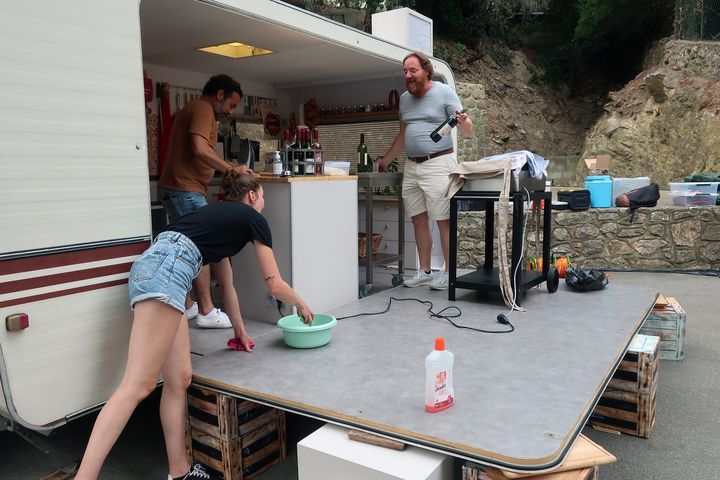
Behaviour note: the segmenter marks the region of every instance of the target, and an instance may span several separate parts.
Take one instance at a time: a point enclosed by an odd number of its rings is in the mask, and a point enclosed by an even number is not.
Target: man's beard
[[[213,106],[214,115],[217,122],[225,118],[229,118],[229,115],[225,114],[222,109],[223,107],[222,103],[218,103]]]
[[[406,85],[407,89],[411,94],[415,95],[424,91],[425,87],[427,84],[427,79],[423,78],[417,78],[411,81],[406,81]]]

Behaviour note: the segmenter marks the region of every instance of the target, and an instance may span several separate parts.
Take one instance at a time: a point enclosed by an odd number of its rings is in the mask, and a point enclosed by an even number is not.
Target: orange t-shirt
[[[207,102],[200,100],[193,100],[175,115],[169,141],[168,152],[165,164],[159,180],[159,187],[177,191],[206,193],[208,184],[214,175],[214,169],[193,156],[191,145],[191,135],[198,135],[207,140],[212,149],[217,141],[217,124],[212,106]]]

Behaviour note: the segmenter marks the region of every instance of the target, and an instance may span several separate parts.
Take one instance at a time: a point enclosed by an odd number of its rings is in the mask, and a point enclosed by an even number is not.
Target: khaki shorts
[[[411,160],[405,162],[402,190],[402,194],[407,215],[411,217],[427,212],[434,220],[449,220],[449,213],[450,199],[445,197],[449,183],[449,175],[457,165],[456,154],[452,153],[436,157],[419,164]]]

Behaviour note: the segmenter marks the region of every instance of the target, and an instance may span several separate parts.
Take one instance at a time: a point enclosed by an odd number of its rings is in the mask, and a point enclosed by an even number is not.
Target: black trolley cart
[[[451,198],[450,209],[449,276],[448,300],[455,301],[456,289],[469,289],[481,292],[500,292],[500,270],[493,265],[495,228],[494,221],[495,204],[500,200],[500,191],[472,191],[460,190]],[[516,295],[516,304],[520,304],[522,294],[529,289],[547,280],[547,289],[551,292],[557,291],[559,279],[556,269],[550,266],[551,230],[551,203],[552,193],[544,191],[527,192],[523,190],[509,193],[512,206],[512,238],[510,276],[511,286]],[[457,277],[457,243],[458,211],[460,207],[465,211],[485,210],[485,242],[484,263],[473,272]],[[525,270],[520,266],[523,240],[523,207],[528,195],[533,202],[543,202],[543,259],[541,271]]]

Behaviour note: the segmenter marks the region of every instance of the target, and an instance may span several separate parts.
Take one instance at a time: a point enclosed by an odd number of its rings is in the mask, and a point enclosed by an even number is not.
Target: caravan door
[[[131,262],[148,246],[150,237],[149,191],[138,2],[24,0],[20,2],[3,2],[0,13],[0,29],[4,38],[0,53],[0,186],[4,198],[0,206],[0,351],[0,415],[35,430],[50,429],[105,402],[118,383],[125,366],[131,317],[127,296],[127,278]]]

